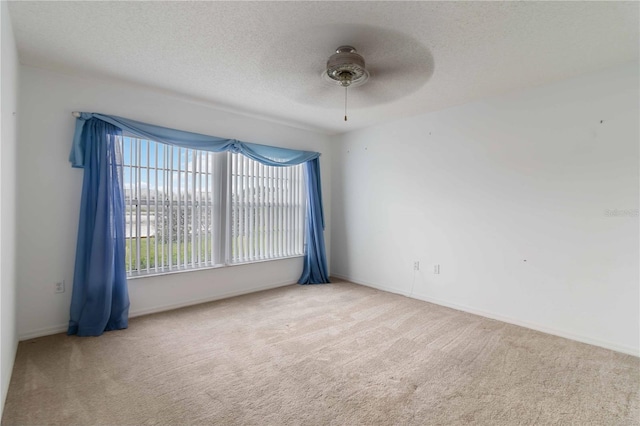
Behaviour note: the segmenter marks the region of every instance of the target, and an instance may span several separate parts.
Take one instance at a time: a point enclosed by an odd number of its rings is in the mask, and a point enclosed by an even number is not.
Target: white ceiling
[[[231,110],[256,115],[331,134],[340,133],[415,114],[437,110],[524,87],[532,86],[639,60],[639,2],[259,2],[11,2],[9,6],[21,63],[56,70],[118,79],[170,91]],[[344,90],[325,84],[320,76],[328,57],[341,44],[353,44],[364,57],[373,75],[368,83],[349,92],[349,122],[343,122]]]

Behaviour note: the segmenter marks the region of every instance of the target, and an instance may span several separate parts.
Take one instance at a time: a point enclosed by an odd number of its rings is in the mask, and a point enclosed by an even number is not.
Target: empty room
[[[3,425],[640,425],[640,3],[635,2],[165,1],[1,1],[0,167],[0,406]]]

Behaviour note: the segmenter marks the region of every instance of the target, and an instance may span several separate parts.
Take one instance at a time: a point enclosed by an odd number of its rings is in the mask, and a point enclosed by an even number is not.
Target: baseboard
[[[67,331],[68,327],[68,323],[64,323],[66,324],[61,324],[53,326],[37,329],[24,333],[18,334],[19,341],[23,341],[40,337],[62,333]]]
[[[420,300],[461,311],[515,325],[572,340],[608,349],[633,356],[640,357],[640,350],[636,348],[607,341],[576,334],[562,330],[531,322],[525,321],[488,311],[454,303],[417,293],[412,293],[392,287],[384,286],[362,280],[353,279],[343,275],[333,273],[334,277],[357,284]]]
[[[296,283],[288,281],[253,287],[237,291],[223,293],[210,297],[190,300],[172,304],[168,304],[134,311],[130,312],[129,317],[132,318],[181,308],[194,305],[211,302],[238,296],[290,285]],[[38,329],[23,333],[18,336],[20,341],[66,332],[68,327],[68,323]]]
[[[242,290],[223,293],[211,297],[194,299],[188,301],[172,304],[163,305],[155,307],[138,310],[129,313],[131,318],[177,309],[189,306],[216,301],[229,298],[262,291],[295,284],[295,282],[286,281],[288,282],[282,282],[248,288]]]

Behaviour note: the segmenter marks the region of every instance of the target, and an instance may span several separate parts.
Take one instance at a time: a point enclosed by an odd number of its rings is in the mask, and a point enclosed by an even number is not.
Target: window
[[[123,178],[125,197],[126,268],[128,276],[135,276],[176,271],[180,271],[303,255],[305,200],[302,166],[282,167],[266,166],[239,154],[209,152],[175,147],[152,141],[124,136],[121,140],[123,156]]]
[[[230,259],[231,263],[237,263],[294,256],[303,254],[303,245],[305,204],[302,166],[284,167],[266,166],[239,154],[229,154],[231,185],[231,248]]]

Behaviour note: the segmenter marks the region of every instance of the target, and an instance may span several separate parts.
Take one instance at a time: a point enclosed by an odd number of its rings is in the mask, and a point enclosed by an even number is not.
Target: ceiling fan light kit
[[[326,70],[324,74],[325,80],[343,87],[354,87],[365,83],[369,77],[369,74],[365,67],[365,62],[363,57],[357,52],[355,48],[351,46],[340,46],[327,62]]]
[[[327,60],[326,70],[322,73],[324,80],[332,84],[336,84],[345,88],[345,116],[344,120],[347,121],[347,88],[354,87],[364,84],[369,79],[369,74],[365,67],[365,62],[363,57],[358,53],[354,47],[345,45],[337,48],[335,53]]]

